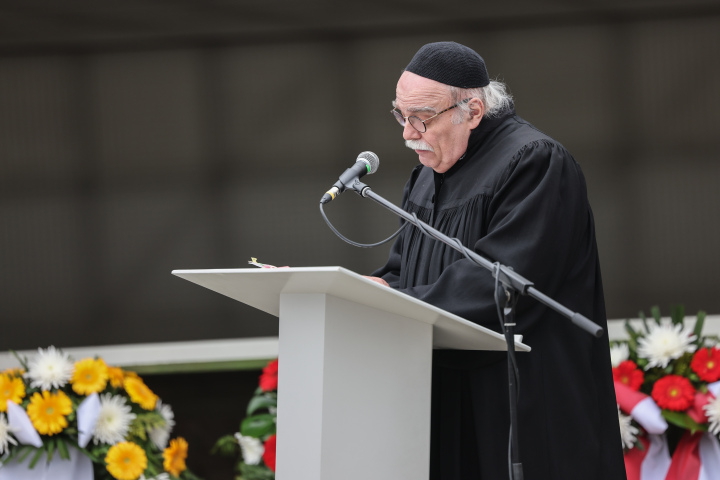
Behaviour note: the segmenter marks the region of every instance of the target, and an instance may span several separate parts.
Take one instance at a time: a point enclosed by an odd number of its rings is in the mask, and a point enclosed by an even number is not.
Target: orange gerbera
[[[4,374],[12,378],[13,377],[22,377],[25,372],[25,370],[21,368],[17,367],[15,368],[9,368],[2,372],[2,374]]]
[[[74,372],[71,381],[73,391],[81,395],[87,395],[103,391],[106,387],[109,376],[107,367],[105,363],[102,359],[96,359],[89,358],[76,362],[74,366]]]
[[[64,392],[60,391],[53,393],[46,391],[42,391],[41,393],[37,392],[33,394],[27,407],[27,413],[35,429],[41,434],[51,436],[60,432],[68,426],[67,417],[72,411],[72,403],[70,399]]]
[[[155,409],[158,398],[144,383],[139,377],[125,377],[124,386],[132,401],[146,410],[151,410]]]
[[[11,401],[16,404],[19,404],[22,399],[24,398],[26,393],[24,384],[21,378],[13,377],[7,374],[0,374],[0,412],[4,412],[7,411],[7,401]]]
[[[612,372],[614,380],[624,384],[636,391],[639,390],[644,380],[644,374],[642,370],[638,369],[636,363],[630,360],[627,360],[622,362],[616,367],[612,369]]]
[[[695,353],[691,362],[691,367],[694,372],[697,373],[700,379],[707,382],[714,382],[720,379],[720,349],[714,347],[710,348],[701,348]]]
[[[185,461],[187,457],[188,447],[187,441],[181,437],[171,440],[169,445],[163,452],[163,468],[174,477],[178,477],[186,468],[186,464]]]
[[[124,383],[125,375],[122,369],[118,367],[112,367],[108,366],[107,369],[110,383],[112,387],[117,388],[121,388]]]

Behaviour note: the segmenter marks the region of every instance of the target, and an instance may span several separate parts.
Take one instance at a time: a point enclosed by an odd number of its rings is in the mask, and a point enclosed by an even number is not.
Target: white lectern
[[[173,274],[273,315],[279,317],[279,392],[276,479],[282,480],[420,480],[428,478],[429,466],[431,365],[433,348],[476,350],[507,350],[503,336],[428,304],[376,283],[342,267],[309,267],[305,268],[194,270],[174,270]],[[515,349],[529,352],[529,347],[517,341]]]

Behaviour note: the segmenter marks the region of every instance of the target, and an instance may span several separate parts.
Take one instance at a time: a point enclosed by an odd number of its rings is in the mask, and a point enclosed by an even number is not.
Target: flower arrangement
[[[275,476],[276,444],[276,424],[278,359],[274,359],[265,366],[259,378],[259,384],[247,407],[246,413],[247,417],[241,421],[239,432],[232,435],[226,435],[218,440],[213,451],[225,455],[237,455],[239,449],[240,457],[236,469],[239,474],[238,480],[274,480]]]
[[[0,476],[14,468],[49,468],[52,463],[77,457],[90,464],[86,470],[91,480],[168,480],[175,478],[186,480],[198,479],[186,467],[188,443],[180,437],[169,440],[175,423],[172,408],[161,401],[136,373],[107,365],[101,358],[90,358],[74,361],[65,353],[51,346],[46,349],[38,349],[38,353],[30,360],[17,356],[22,368],[0,371]]]
[[[696,479],[697,475],[686,470],[690,464],[702,469],[703,460],[700,456],[701,443],[711,446],[704,451],[720,451],[718,436],[720,432],[720,350],[717,337],[702,335],[706,312],[699,312],[693,327],[685,325],[684,307],[678,305],[672,309],[670,319],[663,319],[658,307],[651,308],[651,319],[640,313],[642,328],[635,330],[627,320],[625,326],[629,340],[611,342],[611,352],[621,434],[627,470],[639,470],[644,462],[653,462],[661,479],[670,478]]]

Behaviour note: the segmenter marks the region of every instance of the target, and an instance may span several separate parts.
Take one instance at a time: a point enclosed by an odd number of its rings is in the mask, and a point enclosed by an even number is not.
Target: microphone
[[[366,151],[359,154],[354,165],[343,172],[338,181],[323,196],[320,203],[325,204],[333,200],[348,187],[360,178],[366,174],[372,174],[377,171],[379,164],[379,158],[374,152]]]

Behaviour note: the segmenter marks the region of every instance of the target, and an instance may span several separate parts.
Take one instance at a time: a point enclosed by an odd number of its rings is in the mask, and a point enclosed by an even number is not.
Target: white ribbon
[[[101,405],[99,397],[97,393],[92,393],[77,407],[77,418],[79,435],[78,440],[79,446],[84,448],[88,443],[92,437],[92,434],[99,417]]]
[[[659,435],[651,434],[647,436],[650,442],[647,454],[643,460],[641,467],[641,472],[640,476],[641,480],[664,480],[671,465],[671,459],[667,442],[665,435]]]
[[[22,444],[29,445],[39,448],[43,446],[42,440],[39,434],[34,427],[25,410],[13,402],[8,399],[7,406],[8,425],[13,429],[13,436]]]
[[[720,444],[715,436],[705,432],[700,439],[699,448],[699,453],[701,464],[698,480],[710,480],[717,479],[720,471]]]
[[[665,432],[669,426],[666,421],[662,416],[661,410],[650,396],[635,404],[630,414],[650,435],[659,435]]]

